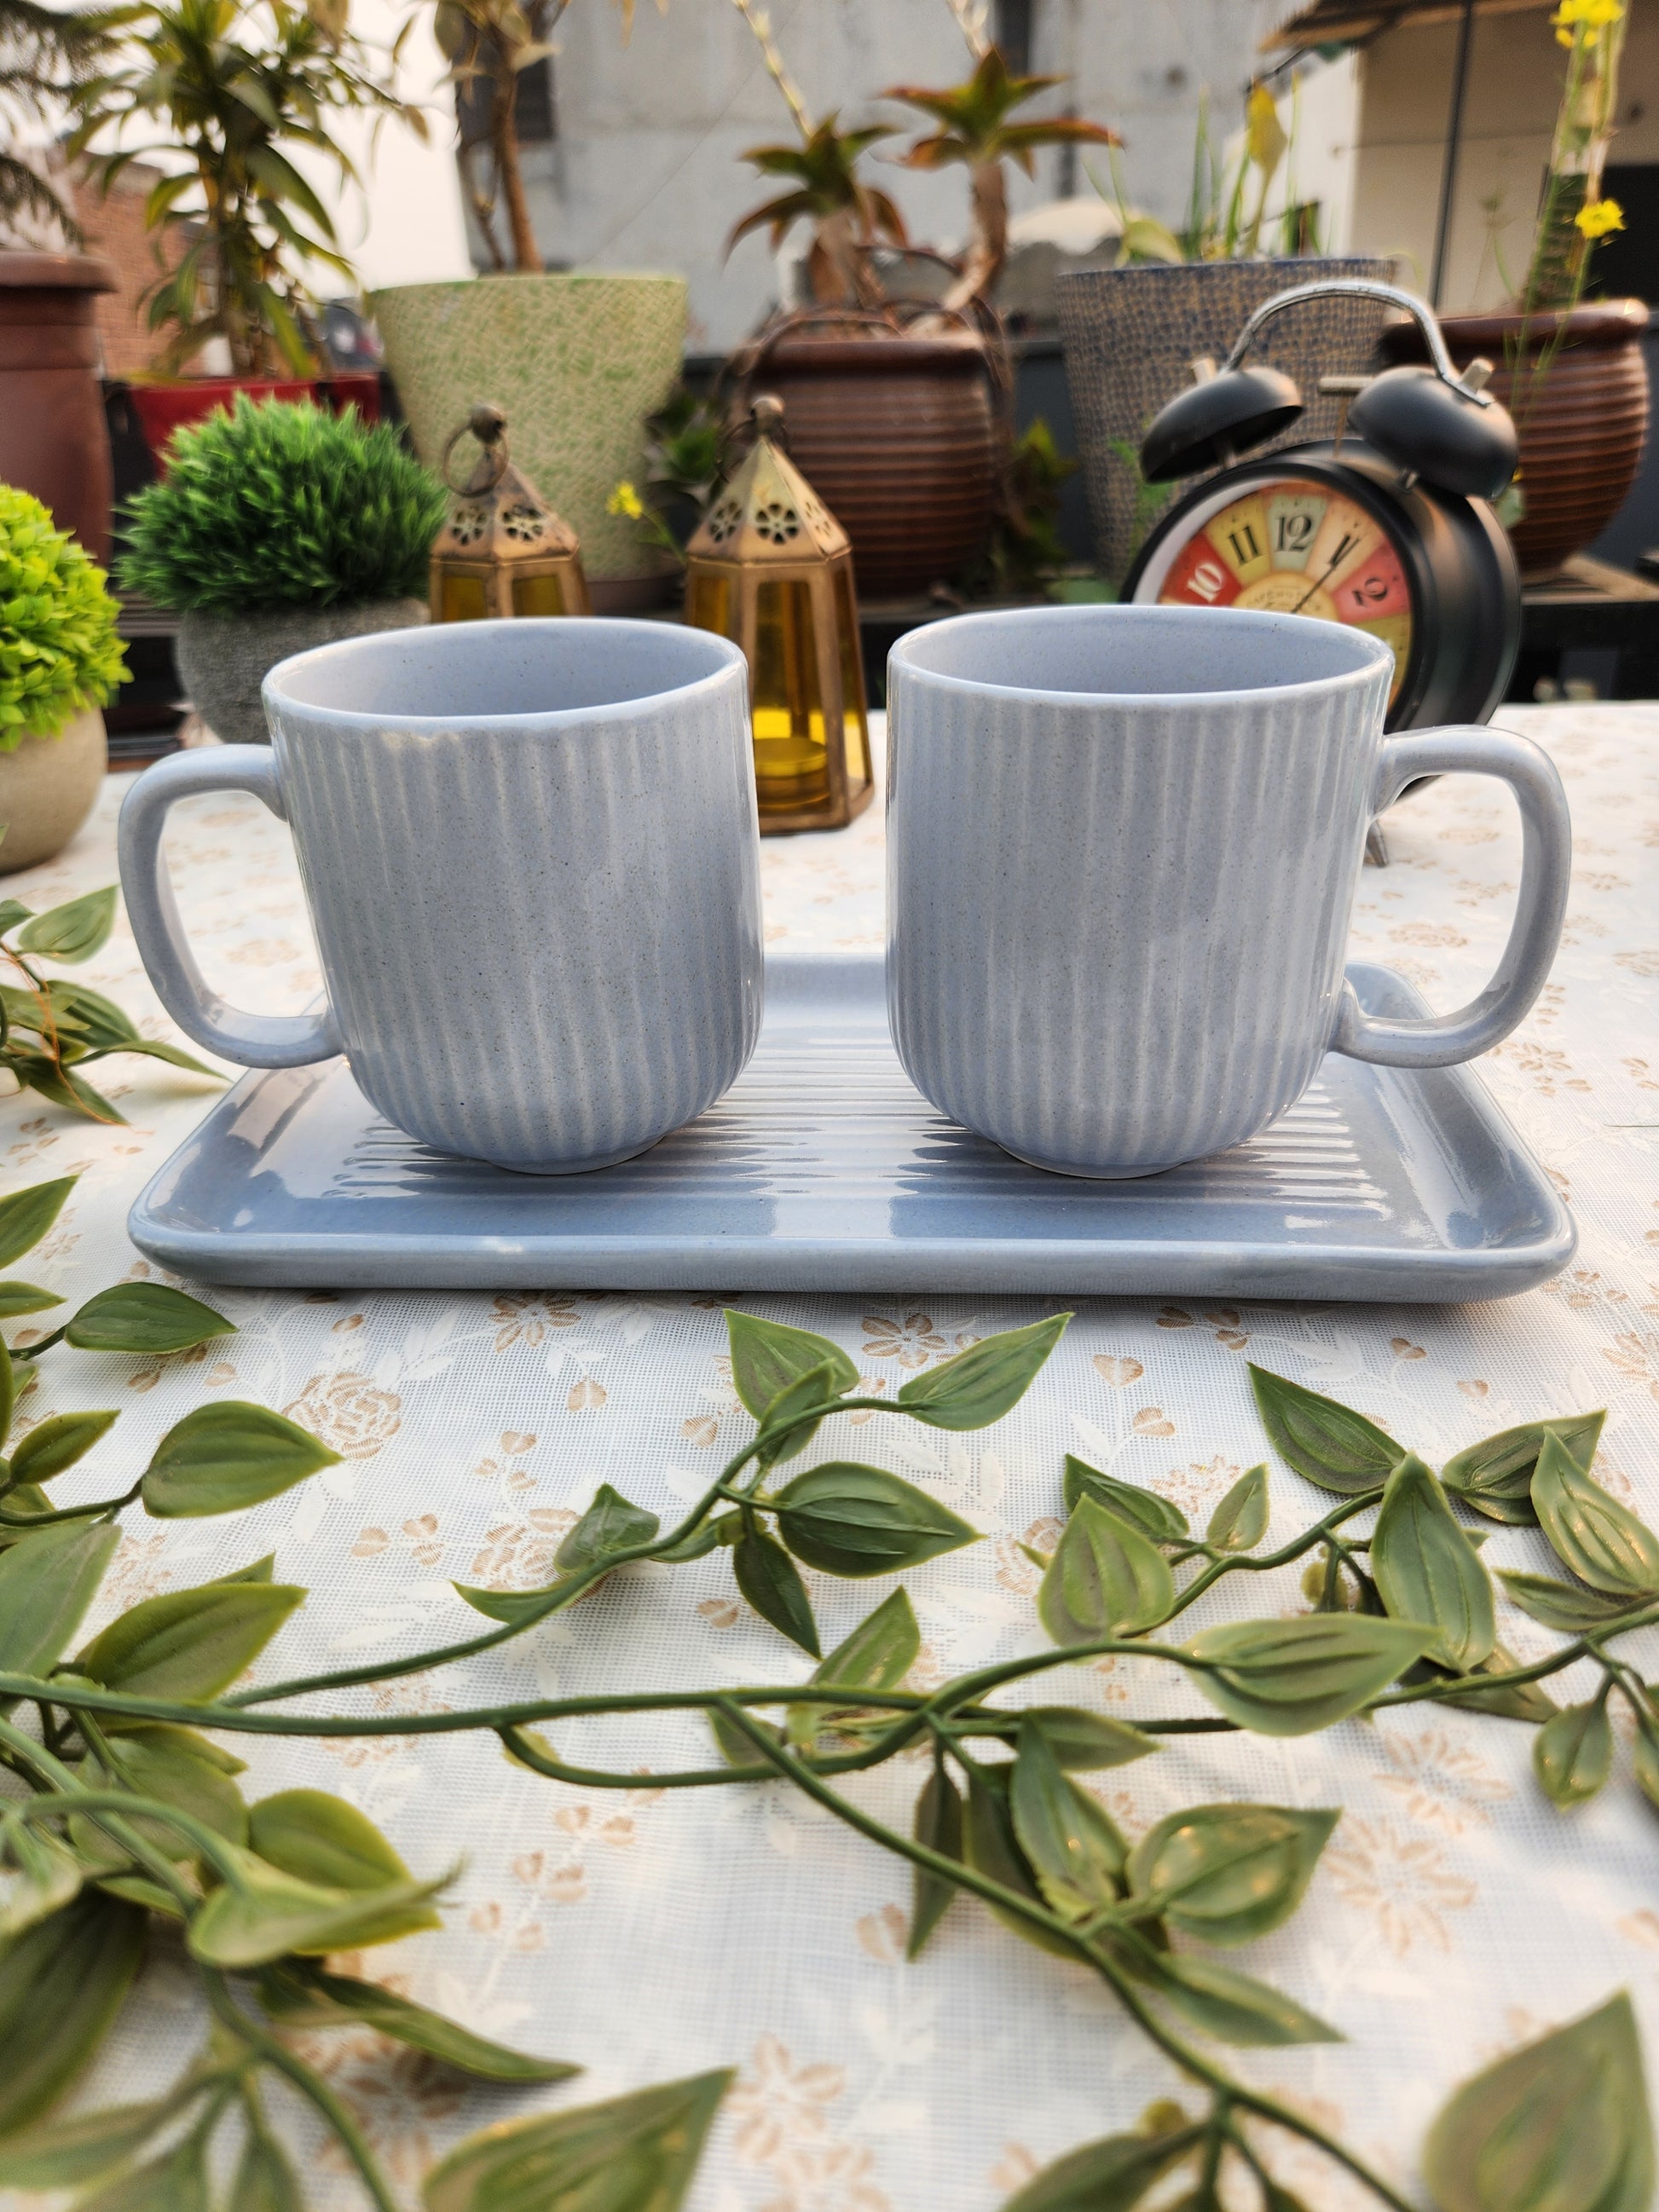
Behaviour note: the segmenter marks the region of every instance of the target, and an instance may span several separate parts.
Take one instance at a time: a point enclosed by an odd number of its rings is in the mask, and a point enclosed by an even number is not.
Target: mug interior
[[[901,639],[891,653],[896,667],[980,690],[1060,695],[1085,699],[1218,695],[1368,678],[1393,658],[1387,645],[1367,634],[1304,617],[1250,611],[1128,606],[1082,606],[974,613],[928,625]]]
[[[628,708],[697,686],[743,663],[738,647],[708,632],[671,624],[610,619],[522,618],[436,624],[345,640],[297,655],[270,672],[265,686],[282,702],[331,714],[444,725],[507,717]]]

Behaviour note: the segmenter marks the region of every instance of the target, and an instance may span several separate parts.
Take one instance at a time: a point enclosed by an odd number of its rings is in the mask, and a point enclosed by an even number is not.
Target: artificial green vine
[[[976,1539],[970,1526],[884,1469],[836,1459],[783,1477],[831,1413],[866,1409],[955,1431],[986,1427],[1017,1404],[1060,1337],[1066,1315],[986,1340],[884,1397],[859,1397],[852,1361],[827,1338],[731,1313],[734,1386],[757,1428],[672,1528],[606,1485],[566,1539],[542,1590],[460,1593],[492,1626],[438,1650],[230,1692],[306,1594],[270,1580],[271,1562],[133,1606],[68,1657],[131,1501],[161,1515],[231,1511],[289,1488],[332,1458],[316,1440],[260,1407],[205,1406],[175,1425],[125,1493],[54,1509],[44,1486],[100,1440],[113,1415],[57,1415],[21,1438],[0,1483],[0,1760],[14,1786],[0,1801],[0,2185],[80,2189],[84,2212],[225,2203],[234,2212],[298,2212],[302,2188],[264,2116],[261,2078],[280,2074],[331,2128],[378,2212],[396,2212],[393,2191],[346,2108],[279,2031],[363,2023],[482,2079],[550,2084],[577,2069],[505,2050],[370,1982],[330,1970],[326,1958],[434,1925],[446,1877],[417,1878],[361,1813],[322,1792],[297,1789],[246,1803],[218,1734],[359,1737],[490,1731],[520,1766],[585,1788],[637,1789],[640,1772],[571,1764],[544,1730],[583,1716],[696,1711],[711,1723],[716,1763],[651,1776],[665,1790],[786,1781],[913,1869],[912,1959],[962,1891],[1039,1947],[1086,1964],[1198,2098],[1150,2106],[1137,2129],[1079,2147],[1036,2177],[1004,2212],[1127,2212],[1179,2176],[1184,2212],[1216,2212],[1237,2186],[1266,2212],[1310,2212],[1271,2173],[1274,2131],[1309,2142],[1395,2212],[1415,2203],[1319,2124],[1233,2075],[1212,2050],[1328,2041],[1340,2031],[1213,1954],[1284,1924],[1301,1904],[1337,1812],[1212,1803],[1171,1814],[1132,1846],[1074,1775],[1137,1760],[1198,1729],[1301,1735],[1384,1705],[1444,1700],[1533,1723],[1537,1776],[1558,1806],[1580,1803],[1607,1780],[1614,1697],[1635,1715],[1638,1784],[1659,1805],[1659,1692],[1608,1643],[1659,1618],[1659,1539],[1592,1478],[1600,1413],[1526,1425],[1459,1453],[1437,1475],[1370,1420],[1279,1376],[1251,1370],[1267,1435],[1291,1467],[1341,1501],[1292,1541],[1269,1552],[1267,1466],[1243,1475],[1197,1536],[1170,1502],[1067,1459],[1065,1527],[1043,1569],[1036,1609],[1054,1645],[919,1692],[902,1686],[921,1649],[914,1609],[898,1586],[826,1657],[799,1565],[854,1579],[901,1571]],[[685,1562],[723,1548],[747,1602],[817,1664],[806,1682],[548,1698],[377,1717],[285,1711],[294,1698],[430,1670],[520,1636],[631,1561]],[[1632,2016],[1621,1995],[1465,2083],[1433,2123],[1421,2163],[1434,2212],[1649,2212],[1655,2150]],[[672,2212],[682,2202],[730,2075],[717,2071],[469,2137],[426,2178],[427,2212]],[[165,2097],[64,2120],[53,2112],[116,2021],[155,1923],[175,1929],[213,2021],[205,2049]],[[1119,1654],[1173,1668],[1208,1710],[1118,1720],[1066,1705],[999,1705],[996,1693],[1079,1661]],[[1492,1579],[1456,1508],[1541,1529],[1571,1580],[1504,1574],[1513,1601],[1567,1642],[1523,1667],[1498,1644]],[[1311,1613],[1168,1632],[1218,1581],[1302,1562]],[[929,1754],[910,1834],[889,1827],[835,1785],[919,1747]],[[45,1233],[68,1185],[45,1185],[0,1203],[0,1267]],[[163,1304],[126,1322],[216,1334],[230,1324],[165,1286],[131,1285]],[[1538,1686],[1583,1658],[1601,1669],[1594,1697],[1559,1709]],[[92,1301],[48,1341],[150,1351],[154,1342],[112,1344]],[[234,2130],[229,2194],[215,2199],[216,2141]]]

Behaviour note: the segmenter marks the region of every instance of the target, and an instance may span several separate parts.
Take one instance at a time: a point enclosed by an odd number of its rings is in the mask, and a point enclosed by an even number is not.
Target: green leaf
[[[1267,1534],[1270,1511],[1267,1468],[1263,1462],[1248,1470],[1226,1492],[1212,1513],[1204,1540],[1215,1549],[1248,1553]]]
[[[1540,1447],[1531,1485],[1532,1503],[1547,1538],[1563,1564],[1592,1588],[1613,1595],[1632,1597],[1659,1592],[1659,1539],[1634,1515],[1612,1498],[1571,1455],[1559,1438],[1551,1435]]]
[[[1017,1330],[994,1334],[947,1361],[913,1376],[900,1389],[896,1403],[927,1425],[951,1431],[969,1431],[989,1425],[1017,1405],[1051,1353],[1073,1316],[1067,1312]]]
[[[1195,1955],[1158,1952],[1147,1946],[1136,1946],[1133,1971],[1159,1992],[1188,2022],[1220,2040],[1238,2047],[1275,2047],[1345,2040],[1340,2033],[1279,1991],[1254,1978]]]
[[[60,1305],[64,1301],[57,1295],[21,1281],[0,1282],[0,1321],[20,1317]]]
[[[100,1292],[82,1306],[68,1325],[65,1340],[75,1347],[92,1351],[160,1355],[182,1351],[221,1335],[235,1333],[235,1325],[204,1304],[164,1285],[128,1281]]]
[[[1357,1711],[1422,1656],[1435,1639],[1432,1629],[1365,1616],[1334,1614],[1284,1620],[1224,1623],[1201,1632],[1187,1648],[1195,1661],[1197,1684],[1210,1701],[1242,1726],[1270,1735],[1288,1736],[1315,1732]]]
[[[246,2137],[233,2180],[226,2212],[304,2212],[304,2199],[296,2174],[282,2146],[264,2129],[251,2130]]]
[[[43,1486],[77,1462],[106,1433],[119,1416],[115,1410],[55,1415],[43,1421],[23,1438],[11,1457],[11,1476],[14,1482]]]
[[[1084,1644],[1147,1629],[1166,1618],[1175,1601],[1175,1584],[1169,1564],[1152,1540],[1136,1527],[1085,1494],[1070,1516],[1038,1592],[1038,1611],[1046,1630],[1058,1644]]]
[[[0,1267],[7,1267],[41,1240],[53,1224],[78,1178],[71,1176],[27,1187],[0,1200]]]
[[[811,1679],[814,1684],[843,1685],[856,1689],[895,1689],[901,1683],[921,1650],[921,1632],[909,1596],[902,1585],[888,1595],[818,1666]]]
[[[210,2212],[210,2184],[206,2161],[206,2143],[199,2135],[191,2134],[157,2159],[121,2174],[81,2200],[76,2212]]]
[[[519,2053],[483,2037],[386,1988],[307,1963],[288,1960],[269,1966],[258,1978],[259,2002],[272,2019],[283,2026],[315,2029],[362,2023],[459,2070],[486,2080],[514,2083],[543,2082],[566,2079],[581,2069],[571,2064]]]
[[[0,935],[8,933],[21,921],[26,920],[33,911],[18,900],[10,897],[0,902]]]
[[[781,1537],[791,1551],[812,1568],[843,1577],[862,1578],[908,1568],[979,1540],[979,1531],[914,1486],[884,1470],[852,1462],[831,1462],[793,1477],[773,1498]]]
[[[1549,1628],[1573,1636],[1602,1628],[1634,1607],[1632,1597],[1611,1595],[1549,1577],[1523,1572],[1499,1570],[1499,1577],[1512,1601],[1530,1618]]]
[[[222,1848],[233,1872],[191,1916],[185,1941],[192,1955],[204,1963],[236,1970],[269,1963],[291,1952],[321,1954],[392,1940],[414,1929],[439,1924],[428,1902],[449,1878],[422,1885],[409,1879],[370,1891],[319,1886],[283,1871],[251,1852],[227,1844]]]
[[[422,2188],[426,2212],[677,2212],[690,2186],[715,2112],[735,2074],[732,2069],[663,2084],[600,2104],[498,2124],[465,2140],[428,2173]]]
[[[757,1458],[763,1469],[797,1455],[816,1435],[822,1417],[794,1421],[792,1417],[837,1395],[837,1369],[826,1359],[781,1390],[769,1409],[765,1417],[768,1431],[775,1431]]]
[[[762,1530],[755,1529],[743,1534],[733,1547],[733,1570],[740,1592],[757,1613],[815,1659],[821,1657],[821,1648],[808,1595],[798,1569],[783,1547]]]
[[[1117,1902],[1127,1846],[1103,1808],[1062,1771],[1040,1728],[1023,1723],[1009,1789],[1009,1809],[1016,1837],[1049,1907],[1068,1918],[1081,1919]]]
[[[1531,1682],[1486,1689],[1475,1686],[1443,1700],[1450,1705],[1536,1724],[1547,1720],[1559,1709],[1538,1682]],[[1521,1663],[1502,1644],[1496,1644],[1489,1659],[1472,1676],[1459,1678],[1477,1685],[1482,1674],[1500,1674],[1516,1670]]]
[[[53,2118],[0,2142],[0,2188],[42,2191],[70,2188],[89,2183],[127,2161],[176,2110],[200,2093],[200,2085],[191,2079],[185,2086],[155,2100]]]
[[[833,1388],[837,1395],[850,1390],[859,1379],[858,1370],[848,1356],[831,1340],[812,1333],[727,1309],[726,1315],[734,1388],[742,1404],[760,1422],[781,1393],[799,1379],[827,1362],[830,1369]]]
[[[728,1765],[739,1769],[753,1769],[768,1778],[776,1778],[776,1769],[768,1765],[756,1743],[719,1708],[710,1708],[707,1717],[720,1754]],[[750,1711],[746,1717],[769,1741],[782,1745],[785,1732]]]
[[[1535,1518],[1531,1502],[1531,1480],[1545,1437],[1553,1433],[1583,1468],[1590,1468],[1605,1419],[1604,1410],[1556,1418],[1507,1429],[1454,1455],[1443,1468],[1441,1479],[1445,1486],[1487,1517],[1516,1525],[1534,1525]]]
[[[15,1936],[58,1911],[77,1894],[82,1885],[82,1869],[76,1856],[57,1836],[14,1823],[4,1831],[4,1857],[0,1862],[0,1939]]]
[[[734,1542],[741,1528],[741,1516],[736,1512],[728,1512],[704,1520],[678,1544],[653,1554],[657,1563],[664,1565],[684,1564],[703,1556],[724,1545]]]
[[[299,1586],[241,1583],[212,1583],[167,1593],[141,1602],[112,1622],[77,1656],[76,1669],[98,1683],[136,1695],[191,1702],[210,1699],[235,1680],[264,1648],[307,1593]]]
[[[1188,1534],[1188,1523],[1178,1508],[1156,1492],[1115,1480],[1072,1455],[1066,1455],[1063,1494],[1067,1515],[1073,1511],[1080,1498],[1087,1495],[1157,1542],[1181,1540]]]
[[[1045,1903],[1036,1875],[1020,1845],[1013,1823],[1009,1797],[1010,1765],[981,1769],[969,1775],[966,1814],[963,1830],[963,1851],[967,1865],[977,1873],[1037,1905]],[[1079,1954],[1074,1946],[1060,1936],[1003,1906],[988,1902],[988,1910],[1012,1932],[1040,1948],[1074,1960]]]
[[[1276,1449],[1297,1473],[1328,1491],[1352,1496],[1380,1486],[1406,1450],[1374,1424],[1350,1408],[1252,1364],[1249,1370],[1261,1419]]]
[[[1370,1570],[1391,1617],[1433,1626],[1438,1633],[1428,1656],[1460,1671],[1477,1668],[1490,1656],[1496,1638],[1494,1604],[1490,1578],[1474,1548],[1456,1522],[1432,1473],[1417,1456],[1407,1454],[1389,1476],[1370,1547]]]
[[[46,2112],[94,2058],[137,1973],[143,1952],[146,1914],[131,1905],[89,1889],[61,1911],[0,1946],[0,2137],[9,2136]]]
[[[0,1339],[0,1442],[9,1437],[15,1407],[17,1392],[15,1370],[9,1350]]]
[[[45,1054],[9,1050],[6,1060],[18,1082],[58,1105],[107,1124],[125,1125],[125,1116],[82,1075],[64,1062]]]
[[[1159,1741],[1127,1723],[1073,1707],[1045,1706],[1026,1709],[1018,1717],[1023,1726],[1031,1726],[1041,1732],[1058,1764],[1066,1770],[1079,1771],[1106,1769],[1128,1763],[1163,1748]]]
[[[413,1877],[391,1844],[365,1815],[337,1796],[300,1788],[258,1800],[249,1810],[249,1843],[259,1857],[284,1874],[315,1887],[368,1896],[413,1883]],[[375,1944],[441,1924],[436,1913],[422,1903],[391,1911],[384,1929],[377,1917],[353,1942]],[[428,1886],[419,1895],[426,1897],[442,1883]]]
[[[550,1584],[520,1592],[475,1587],[455,1583],[450,1586],[470,1607],[491,1619],[505,1623],[515,1623],[534,1618],[545,1605],[550,1592],[560,1587],[561,1578]]]
[[[91,957],[106,941],[113,927],[118,894],[116,887],[112,885],[31,917],[20,932],[15,942],[21,951],[67,964],[77,964]]]
[[[244,1401],[223,1401],[199,1406],[169,1430],[158,1443],[143,1477],[142,1495],[146,1511],[156,1517],[192,1517],[241,1510],[282,1492],[341,1458],[312,1433],[264,1407]]]
[[[229,1842],[245,1844],[248,1835],[248,1811],[233,1776],[242,1765],[194,1730],[167,1724],[149,1723],[129,1725],[110,1741],[110,1756],[118,1771],[111,1778],[100,1760],[88,1759],[76,1777],[87,1788],[103,1789],[125,1784],[139,1795],[155,1798],[193,1816]],[[77,1816],[70,1824],[70,1837],[88,1871],[99,1875],[133,1870],[129,1855],[88,1816]],[[195,1858],[195,1846],[178,1831],[147,1816],[136,1816],[130,1823],[140,1835],[173,1860]]]
[[[1132,2212],[1151,2187],[1204,2141],[1204,2129],[1188,2125],[1156,2136],[1139,2133],[1110,2137],[1078,2147],[1042,2171],[1001,2208],[1003,2212]]]
[[[951,1859],[961,1861],[964,1853],[962,1796],[951,1776],[937,1763],[917,1797],[913,1826],[914,1839]],[[916,1959],[958,1891],[955,1884],[929,1869],[913,1867],[912,1910],[906,1952],[907,1960]]]
[[[1533,1743],[1533,1769],[1542,1789],[1559,1808],[1565,1809],[1592,1798],[1607,1782],[1611,1765],[1613,1740],[1604,1696],[1590,1702],[1561,1709],[1539,1729]]]
[[[1636,1730],[1633,1744],[1635,1776],[1639,1788],[1650,1805],[1659,1810],[1659,1728],[1647,1712],[1638,1710],[1636,1717]]]
[[[1282,1924],[1297,1908],[1340,1813],[1334,1810],[1305,1811],[1258,1804],[1222,1804],[1195,1807],[1168,1816],[1141,1838],[1128,1858],[1128,1875],[1133,1893],[1177,1927],[1214,1944],[1229,1945],[1249,1941]]]
[[[590,1567],[608,1553],[650,1541],[659,1531],[659,1516],[630,1503],[609,1484],[601,1484],[588,1508],[562,1541],[555,1555],[555,1565],[567,1574]]]
[[[36,1676],[47,1674],[65,1651],[119,1541],[119,1530],[110,1524],[70,1521],[33,1532],[0,1553],[0,1671]]]
[[[1621,1991],[1598,2009],[1502,2058],[1458,2087],[1436,2118],[1426,2139],[1423,2170],[1437,2212],[1649,2212],[1654,2185],[1654,2145],[1637,2027],[1627,1996]]]

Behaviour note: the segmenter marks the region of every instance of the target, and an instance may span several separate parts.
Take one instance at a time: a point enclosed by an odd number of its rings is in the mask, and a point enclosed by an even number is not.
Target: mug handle
[[[281,819],[287,820],[276,756],[264,745],[232,745],[181,753],[155,764],[137,780],[121,807],[118,839],[121,886],[141,957],[161,1002],[181,1029],[198,1043],[233,1062],[258,1068],[304,1066],[336,1055],[344,1048],[331,1006],[295,1018],[258,1015],[234,1007],[207,985],[184,933],[161,844],[167,815],[176,800],[198,793],[226,790],[249,791]]]
[[[1546,981],[1555,954],[1564,919],[1571,873],[1571,823],[1565,794],[1553,761],[1536,744],[1523,737],[1474,725],[1413,732],[1384,741],[1375,774],[1370,811],[1380,815],[1418,777],[1450,771],[1490,775],[1510,783],[1520,809],[1523,836],[1522,877],[1511,931],[1492,981],[1476,998],[1453,1014],[1392,1021],[1363,1013],[1351,981],[1344,983],[1330,1049],[1371,1063],[1419,1069],[1449,1066],[1468,1060],[1500,1042],[1525,1018]]]

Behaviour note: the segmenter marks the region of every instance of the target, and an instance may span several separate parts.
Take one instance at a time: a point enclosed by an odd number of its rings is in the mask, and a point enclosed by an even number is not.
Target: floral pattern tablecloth
[[[664,1794],[649,1770],[699,1760],[700,1723],[562,1729],[561,1752],[640,1769],[638,1790],[611,1796],[542,1783],[471,1738],[241,1745],[254,1792],[307,1782],[342,1792],[386,1827],[417,1871],[461,1863],[441,1931],[364,1956],[364,1967],[494,2035],[582,2063],[580,2081],[538,2096],[552,2106],[726,2063],[739,2067],[691,2201],[700,2212],[985,2212],[1073,2142],[1126,2125],[1170,2079],[1089,1976],[1028,1948],[960,1901],[919,1966],[902,1965],[908,1873],[781,1785]],[[1576,872],[1564,947],[1534,1015],[1481,1070],[1574,1209],[1582,1243],[1569,1271],[1523,1298],[1467,1309],[1087,1300],[1029,1399],[994,1430],[957,1439],[864,1416],[823,1447],[893,1467],[976,1522],[988,1540],[908,1577],[925,1636],[920,1680],[1037,1645],[1033,1569],[1018,1546],[1054,1534],[1066,1449],[1204,1514],[1265,1446],[1246,1387],[1247,1358],[1354,1403],[1431,1460],[1515,1420],[1607,1403],[1601,1479],[1659,1519],[1659,706],[1577,706],[1503,713],[1553,754],[1575,812]],[[671,1514],[748,1431],[732,1390],[718,1297],[596,1294],[574,1281],[502,1294],[208,1291],[240,1329],[192,1354],[148,1363],[54,1352],[25,1413],[105,1403],[123,1412],[87,1483],[125,1482],[181,1413],[214,1395],[259,1398],[319,1431],[342,1462],[287,1497],[231,1521],[158,1523],[131,1511],[102,1608],[223,1572],[265,1552],[313,1594],[260,1664],[287,1675],[466,1633],[451,1579],[521,1588],[546,1579],[559,1539],[601,1480]],[[1349,2031],[1347,2045],[1243,2059],[1250,2075],[1307,2103],[1401,2182],[1445,2087],[1497,2051],[1626,1985],[1659,2054],[1659,1826],[1626,1779],[1571,1816],[1543,1802],[1527,1766],[1532,1731],[1479,1715],[1413,1708],[1308,1740],[1206,1737],[1091,1782],[1132,1832],[1176,1805],[1236,1795],[1344,1809],[1306,1904],[1288,1927],[1235,1957]],[[580,1608],[464,1669],[354,1693],[367,1712],[592,1687],[797,1680],[807,1663],[738,1602],[726,1553],[614,1577]],[[1460,776],[1414,794],[1389,817],[1390,867],[1364,872],[1352,940],[1448,1008],[1479,987],[1506,931],[1519,855],[1512,810],[1498,787]],[[124,1234],[128,1205],[217,1093],[156,1063],[106,1066],[126,1127],[93,1127],[26,1096],[0,1101],[3,1188],[76,1171],[76,1194],[27,1272],[72,1298],[147,1268]],[[180,807],[170,842],[182,908],[212,982],[243,1003],[293,1012],[316,989],[314,957],[286,831],[252,800],[224,796]],[[408,2192],[447,2141],[538,2100],[471,2088],[430,2062],[354,2029],[307,2040]],[[1035,1319],[1054,1301],[934,1295],[922,1279],[907,1297],[757,1297],[751,1310],[834,1336],[879,1393],[983,1334]],[[848,832],[766,844],[767,941],[775,949],[874,951],[882,943],[882,824],[876,809]],[[169,2079],[200,2032],[188,1978],[162,1952],[89,2092],[131,2096]],[[111,777],[94,818],[64,855],[6,886],[36,908],[111,879],[121,778]],[[124,927],[84,976],[169,1036]],[[1050,1679],[1048,1693],[1129,1711],[1142,1694],[1132,1667],[1109,1662]],[[297,2108],[283,2110],[317,2204],[358,2201]],[[1316,1492],[1276,1466],[1273,1528],[1281,1540],[1323,1508]],[[812,1580],[830,1641],[885,1589]],[[1283,2174],[1328,2212],[1360,2199],[1292,2149]],[[921,1771],[902,1762],[864,1785],[870,1803],[902,1822]],[[1487,1559],[1545,1568],[1539,1538],[1497,1530]],[[1529,1656],[1553,1639],[1506,1609],[1503,1638]],[[1290,1574],[1249,1607],[1290,1611],[1302,1601]]]

